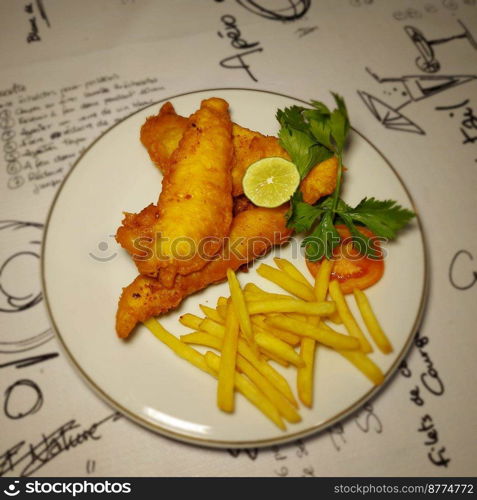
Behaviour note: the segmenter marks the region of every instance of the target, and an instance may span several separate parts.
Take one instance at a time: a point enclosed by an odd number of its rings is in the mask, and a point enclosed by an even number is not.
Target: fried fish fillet
[[[158,114],[147,118],[146,122],[142,125],[140,133],[140,140],[146,148],[152,161],[160,168],[163,173],[167,172],[172,154],[177,148],[181,139],[187,128],[188,124],[188,119],[177,114],[173,106],[170,102],[166,102],[161,108]]]
[[[277,138],[273,136],[266,136],[258,132],[250,130],[234,123],[232,133],[233,137],[234,157],[234,162],[232,166],[233,197],[243,194],[242,180],[248,166],[262,158],[275,156],[290,159],[288,154],[280,145]]]
[[[179,145],[170,156],[169,165],[162,182],[162,190],[157,205],[150,205],[137,214],[126,213],[122,225],[117,231],[116,239],[134,258],[138,269],[141,274],[159,278],[167,286],[171,286],[177,273],[183,275],[199,270],[207,264],[207,258],[220,252],[224,237],[229,234],[232,217],[232,187],[230,170],[233,156],[232,127],[227,102],[218,98],[211,98],[201,102],[201,108],[188,119],[188,123]]]
[[[319,199],[324,196],[331,194],[334,190],[336,186],[336,182],[338,167],[338,159],[333,155],[332,157],[316,165],[309,173],[301,183],[300,188],[303,198],[306,203],[313,204]]]
[[[288,153],[281,147],[277,138],[273,136],[266,136],[258,132],[250,130],[233,123],[232,134],[234,153],[232,168],[232,187],[233,197],[243,194],[242,180],[248,166],[262,158],[274,156],[290,159]],[[163,172],[167,172],[169,158],[184,131],[184,118],[176,114],[173,105],[169,102],[164,104],[157,116],[149,117],[143,126],[145,132],[141,131],[141,141],[146,148],[152,160]],[[333,158],[315,166],[302,182],[301,187],[304,201],[313,204],[320,198],[333,192],[336,186],[337,160]]]
[[[256,207],[245,195],[241,195],[233,198],[233,214],[235,218],[239,213]]]
[[[124,288],[119,301],[116,317],[116,329],[119,337],[126,338],[138,322],[142,322],[151,317],[163,314],[179,305],[184,298],[212,284],[225,280],[228,267],[236,270],[269,250],[273,246],[285,243],[291,234],[291,230],[286,227],[284,215],[288,207],[284,206],[275,209],[259,208],[253,208],[240,212],[233,220],[230,236],[218,257],[200,270],[186,275],[177,275],[172,288],[166,288],[157,279],[140,275],[128,286]]]

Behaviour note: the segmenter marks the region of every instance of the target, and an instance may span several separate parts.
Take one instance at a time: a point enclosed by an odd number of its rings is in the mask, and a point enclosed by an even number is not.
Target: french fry
[[[283,315],[297,320],[306,322],[316,326],[320,325],[320,317],[318,316],[307,316],[303,314],[295,313],[287,313]],[[280,314],[275,315],[279,317],[280,317]],[[270,314],[269,317],[271,316]]]
[[[332,269],[333,263],[325,259],[320,266],[315,281],[313,289],[314,289],[315,298],[318,302],[325,301],[328,293],[328,289],[329,279]],[[327,317],[336,315],[336,311],[327,316]],[[315,320],[313,324],[318,325],[316,324],[320,323]]]
[[[253,283],[252,282],[248,282],[250,283],[245,284],[244,289],[244,294],[245,292],[260,293],[267,293],[259,287]]]
[[[275,362],[280,365],[286,368],[288,368],[290,364],[289,362],[279,357],[275,354],[261,347],[260,351],[265,357],[266,360],[270,360]]]
[[[389,340],[376,317],[367,297],[363,291],[359,289],[354,289],[353,292],[356,302],[362,316],[364,322],[372,338],[378,347],[383,353],[387,354],[393,351],[393,348]]]
[[[193,344],[202,346],[209,347],[216,349],[220,352],[222,349],[223,339],[205,332],[196,331],[185,335],[181,335],[180,340],[187,344]]]
[[[238,353],[245,358],[264,376],[296,407],[298,406],[296,400],[286,379],[270,365],[256,356],[248,345],[243,339],[239,339],[238,344]],[[181,336],[181,340],[186,343],[191,343],[215,348],[220,350],[222,345],[224,334],[225,336],[225,327],[210,320],[204,320],[206,323],[206,329],[214,333],[209,333],[202,331]],[[217,340],[212,342],[211,338]]]
[[[267,292],[259,293],[248,291],[244,292],[244,296],[247,302],[276,299],[279,300],[284,299],[289,300],[292,298],[290,295],[270,293]]]
[[[265,331],[290,345],[294,347],[298,346],[302,340],[298,336],[292,333],[275,327],[271,327],[270,325],[265,325]]]
[[[328,317],[329,320],[335,324],[343,324],[343,321],[340,316],[337,310],[330,315]]]
[[[344,335],[335,331],[330,328],[324,328],[321,323],[317,326],[309,324],[305,322],[284,316],[280,317],[271,317],[267,319],[267,323],[281,328],[301,336],[310,337],[318,342],[333,348],[335,349],[348,350],[356,350],[360,348],[360,343],[358,339],[348,335]]]
[[[163,328],[161,324],[154,319],[149,319],[143,323],[156,337],[178,355],[203,371],[217,378],[220,365],[220,358],[211,352],[207,352],[205,356],[180,340]],[[254,384],[241,375],[234,373],[234,385],[242,394],[269,418],[281,429],[285,431],[285,426],[276,407],[257,388]],[[289,408],[287,409],[282,405],[281,410],[285,412],[289,421],[299,421],[292,419],[296,418]],[[210,336],[211,340],[215,337]],[[197,335],[195,333],[189,335]]]
[[[301,341],[300,351],[300,355],[304,362],[304,366],[297,368],[297,390],[299,399],[308,407],[312,408],[313,398],[313,382],[315,353],[316,347],[316,341],[310,338],[303,337]]]
[[[290,403],[273,385],[268,379],[258,372],[258,370],[250,363],[242,357],[238,355],[237,362],[237,367],[242,372],[266,395],[275,406],[283,417],[288,421],[294,423],[301,421],[301,417],[296,410]]]
[[[301,282],[291,278],[287,273],[262,263],[257,269],[257,273],[263,277],[276,284],[288,292],[306,301],[314,301],[314,293],[310,286],[307,286]]]
[[[263,348],[281,358],[297,366],[302,366],[305,364],[301,358],[291,346],[272,335],[265,332],[260,332],[255,335],[255,340],[258,346]]]
[[[316,349],[316,341],[308,337],[302,337],[300,344],[300,355],[305,364],[297,369],[297,390],[299,399],[308,407],[312,406],[313,397],[314,365]],[[329,275],[322,272],[317,284],[316,280],[313,289],[315,297],[318,302],[322,302],[326,299]],[[283,270],[296,279],[309,284],[307,279],[292,265],[288,266],[283,262],[277,262],[275,259],[276,264]],[[308,317],[304,315],[295,313],[289,313],[288,316],[298,320],[307,322],[313,325],[318,326],[320,322],[320,318],[316,316],[312,316]]]
[[[254,283],[250,282],[244,286],[244,292],[256,294],[261,295],[267,295],[271,294],[272,295],[276,295],[261,288]],[[289,296],[282,294],[275,294],[278,295],[283,296],[289,298]]]
[[[297,422],[302,419],[295,408],[296,404],[291,403],[283,393],[279,390],[271,379],[263,374],[254,364],[254,360],[250,361],[240,354],[237,357],[237,368],[250,378],[250,380],[256,384],[258,388],[262,390],[277,408],[284,418],[290,422]],[[201,332],[195,332],[181,336],[183,342],[214,348],[221,352],[222,349],[222,340],[212,335]]]
[[[220,296],[217,301],[217,306],[227,306],[228,299],[226,297]]]
[[[195,315],[190,313],[187,313],[180,316],[179,321],[181,324],[192,329],[197,330],[200,328],[200,325],[203,320],[203,318],[201,318]]]
[[[291,298],[288,300],[266,300],[258,302],[250,302],[248,305],[248,311],[250,315],[269,313],[299,313],[309,315],[326,316],[332,313],[335,309],[335,304],[332,302],[305,302]]]
[[[234,408],[234,377],[236,364],[239,329],[239,322],[232,304],[228,304],[225,328],[225,334],[223,338],[222,351],[218,376],[217,401],[219,407],[222,411],[233,412]]]
[[[281,317],[287,317],[298,320],[299,321],[307,322],[308,321],[310,317],[306,315],[298,313],[278,313],[273,315],[271,314],[266,316],[266,320],[272,317],[280,318]]]
[[[384,380],[384,376],[381,370],[367,355],[360,351],[336,351],[341,355],[353,364],[359,370],[375,385],[380,385]]]
[[[240,338],[238,348],[240,354],[246,359],[264,376],[288,399],[293,406],[298,407],[297,402],[286,379],[276,370],[266,362],[261,359],[258,359],[252,351],[246,342],[241,339]]]
[[[269,333],[258,321],[257,323],[256,317],[253,317],[251,318],[254,329],[255,334],[261,332]]]
[[[333,270],[334,262],[327,259],[323,259],[320,265],[315,279],[314,288],[315,296],[317,301],[324,301],[326,298],[332,270]]]
[[[298,368],[296,385],[299,399],[306,406],[311,408],[313,403],[314,366],[318,344],[332,348],[356,367],[376,386],[384,381],[383,371],[365,354],[372,351],[372,347],[349,308],[338,281],[330,279],[334,262],[323,260],[313,285],[289,260],[274,258],[278,269],[262,264],[256,271],[292,295],[268,292],[251,283],[246,284],[242,290],[234,272],[229,269],[227,275],[231,297],[218,297],[216,309],[200,304],[205,319],[189,313],[181,316],[180,322],[196,331],[178,339],[165,330],[157,321],[149,320],[144,323],[154,334],[180,356],[204,371],[218,378],[217,401],[220,409],[231,413],[234,409],[234,388],[240,392],[280,428],[285,429],[282,417],[290,422],[299,422],[301,418],[296,409],[298,405],[286,379],[265,360],[270,359],[284,366],[291,364]],[[366,295],[356,288],[353,292],[360,313],[371,337],[383,353],[392,352],[392,346],[377,319]],[[344,324],[349,335],[338,333],[321,320]],[[190,344],[216,349],[222,356],[208,352],[204,355],[192,348]],[[300,353],[293,348],[300,345]],[[330,300],[326,299],[329,292]]]
[[[336,279],[329,282],[329,292],[336,305],[337,310],[349,334],[359,340],[361,345],[361,350],[365,353],[369,353],[373,351],[373,349],[371,345],[360,328],[350,310],[342,293],[339,282]]]
[[[314,339],[305,337],[301,339],[300,354],[306,365],[297,369],[297,385],[298,397],[306,406],[311,407],[313,398],[314,363],[316,350],[316,343]],[[316,300],[320,302],[324,301],[327,295],[329,278],[332,268],[332,264],[328,260],[325,265],[320,266],[321,273],[318,274],[313,289]],[[308,281],[290,262],[288,266],[285,261],[279,262],[275,261],[279,267],[296,279],[308,284]],[[315,316],[307,317],[303,315],[290,313],[289,316],[302,321],[318,326],[320,322],[320,318]]]
[[[301,368],[297,370],[297,389],[300,400],[307,406],[311,408],[313,403],[314,385],[315,360],[319,345],[316,340],[306,337],[304,337],[301,342],[300,347],[300,354],[305,362],[305,367]],[[320,326],[322,322],[320,317],[316,316],[310,316],[305,320],[313,326]]]
[[[232,300],[232,304],[240,326],[240,329],[254,351],[258,353],[254,338],[254,334],[247,307],[243,293],[234,271],[231,269],[227,269],[227,277]]]
[[[324,259],[321,264],[317,273],[314,286],[314,290],[317,301],[321,301],[325,300],[328,293],[328,289],[329,285],[330,277],[334,265],[333,261],[328,260]],[[343,324],[342,320],[337,311],[336,311],[329,315],[330,322],[331,321],[336,324]]]
[[[223,322],[225,321],[226,316],[227,304],[223,305],[218,305],[216,308],[217,311],[221,317]]]
[[[373,384],[378,385],[384,381],[384,375],[381,370],[369,357],[361,351],[353,351],[335,350],[349,361],[369,379]],[[329,326],[323,323],[322,326],[325,330],[334,331]]]
[[[216,336],[222,339],[225,334],[225,329],[224,325],[216,322],[208,318],[202,320],[199,326],[198,330],[204,331],[208,333]]]
[[[283,271],[289,275],[292,278],[304,284],[311,289],[313,289],[310,283],[304,275],[297,268],[294,264],[287,260],[275,256],[274,260],[275,264]]]
[[[286,429],[281,417],[277,409],[269,399],[248,379],[241,374],[235,373],[234,376],[234,384],[237,390],[240,392],[253,404],[282,430]],[[205,355],[205,360],[208,367],[216,373],[218,372],[220,365],[220,357],[209,351]]]
[[[209,318],[219,323],[224,323],[224,320],[218,312],[217,310],[201,304],[199,306],[203,313]]]
[[[165,329],[163,327],[158,321],[153,318],[147,320],[143,323],[153,334],[157,338],[171,349],[176,354],[189,362],[206,373],[213,374],[213,372],[209,367],[205,360],[203,355],[188,345],[184,343]]]
[[[298,396],[302,403],[311,408],[313,403],[314,383],[314,368],[317,349],[317,343],[314,339],[308,338],[302,338],[300,348],[300,354],[305,363],[305,366],[297,370],[297,388]],[[333,265],[329,260],[323,260],[316,277],[313,289],[315,297],[318,302],[326,300],[328,289],[329,279]],[[320,318],[310,318],[308,321],[315,326],[320,325]],[[335,310],[330,316],[337,315]]]
[[[291,295],[273,293],[265,291],[260,288],[252,283],[248,283],[244,288],[244,295],[247,302],[259,301],[268,300],[274,300],[272,299],[282,300],[282,299],[286,300],[295,299]]]
[[[300,342],[300,337],[293,334],[284,330],[279,329],[266,324],[266,316],[256,315],[251,318],[252,323],[255,327],[257,332],[261,330],[276,336],[276,337],[293,346],[297,346]]]
[[[162,327],[162,325],[154,319],[148,319],[143,323],[156,337],[178,355],[203,371],[217,378],[220,364],[220,358],[211,352],[207,352],[205,356],[181,341]],[[285,430],[285,426],[276,407],[258,390],[254,384],[241,375],[234,373],[234,383],[238,390],[253,404],[277,425],[280,429]]]

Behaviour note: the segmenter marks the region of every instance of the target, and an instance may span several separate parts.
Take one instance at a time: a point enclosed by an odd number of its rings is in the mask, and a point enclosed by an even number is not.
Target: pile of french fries
[[[204,317],[188,314],[181,315],[180,322],[194,331],[179,338],[166,331],[157,320],[151,319],[143,323],[151,332],[178,355],[217,379],[217,405],[224,412],[234,412],[235,393],[240,392],[282,430],[286,429],[284,422],[295,423],[301,420],[298,410],[298,403],[286,379],[269,361],[273,361],[284,367],[296,367],[296,387],[299,400],[307,407],[312,407],[314,387],[314,365],[317,348],[331,349],[349,361],[375,385],[382,384],[384,377],[382,371],[367,355],[374,350],[370,341],[351,312],[337,280],[330,280],[333,261],[323,260],[313,285],[289,260],[275,258],[276,268],[262,263],[257,270],[258,274],[282,288],[287,294],[270,293],[249,282],[242,290],[234,272],[230,269],[227,274],[230,297],[220,297],[215,308],[200,305]],[[364,292],[356,288],[353,294],[370,338],[383,353],[391,353],[392,347],[381,327]],[[337,332],[329,323],[344,325],[345,333]],[[214,349],[203,354],[191,345]]]

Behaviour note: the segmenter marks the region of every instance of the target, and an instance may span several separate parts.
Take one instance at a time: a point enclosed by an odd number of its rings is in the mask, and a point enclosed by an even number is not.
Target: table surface
[[[476,475],[477,467],[474,439],[477,408],[473,383],[477,349],[475,319],[477,284],[477,115],[477,0],[378,1],[374,0],[178,1],[123,0],[83,1],[41,0],[31,1],[3,0],[0,6],[0,142],[0,399],[0,476],[367,476],[453,476]],[[116,121],[149,104],[180,93],[223,86],[269,90],[305,99],[329,99],[329,89],[345,97],[354,127],[375,143],[397,170],[414,199],[427,238],[430,269],[429,298],[420,331],[406,361],[384,390],[349,418],[322,433],[289,444],[266,449],[214,450],[183,444],[151,433],[117,414],[90,391],[62,353],[54,337],[42,299],[39,260],[41,240],[47,213],[59,185],[81,152]],[[114,250],[112,238],[99,250]]]

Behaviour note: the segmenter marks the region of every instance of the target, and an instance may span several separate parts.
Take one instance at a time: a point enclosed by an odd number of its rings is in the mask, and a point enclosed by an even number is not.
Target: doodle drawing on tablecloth
[[[309,9],[311,5],[311,0],[236,0],[237,3],[249,11],[263,18],[278,21],[294,21],[303,17]]]
[[[460,118],[460,131],[463,137],[462,144],[474,144],[477,140],[477,115],[474,111],[469,99],[466,99],[458,103],[445,106],[438,106],[434,109],[438,111],[448,111],[450,119],[456,117],[457,110],[461,111],[462,115]]]
[[[465,39],[470,43],[473,48],[477,50],[477,42],[476,40],[462,21],[457,20],[463,31],[443,38],[431,39],[426,38],[422,31],[415,27],[409,25],[404,27],[405,31],[418,51],[420,55],[416,58],[415,63],[419,69],[427,73],[435,73],[439,71],[442,66],[436,57],[434,47],[446,43],[456,40]]]
[[[39,274],[39,263],[43,224],[11,220],[2,220],[0,224],[0,239],[2,243],[0,247],[0,323],[2,327],[0,338],[0,352],[22,352],[38,346],[52,338],[53,333],[44,310],[39,305],[43,299]]]
[[[400,77],[382,78],[367,68],[365,69],[380,85],[389,85],[388,90],[382,91],[391,98],[400,102],[396,105],[390,104],[362,90],[357,91],[364,103],[373,115],[384,127],[388,129],[420,134],[425,135],[424,130],[400,111],[413,102],[422,100],[473,80],[477,79],[477,75],[405,75]]]

